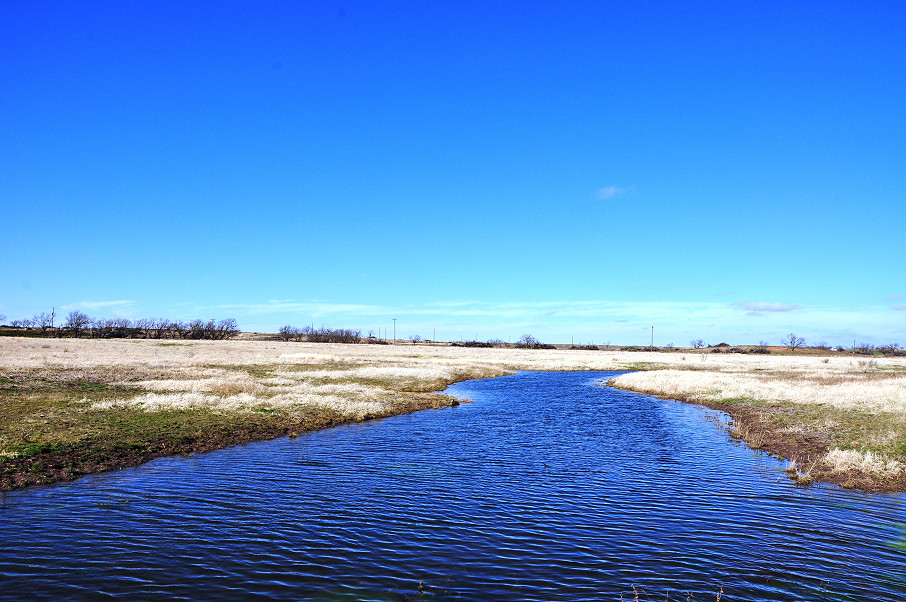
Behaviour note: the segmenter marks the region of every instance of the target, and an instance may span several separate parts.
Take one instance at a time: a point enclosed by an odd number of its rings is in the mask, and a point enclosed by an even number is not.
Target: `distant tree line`
[[[222,340],[232,338],[240,332],[236,320],[232,318],[217,321],[200,319],[185,321],[157,318],[132,320],[125,318],[92,318],[79,311],[71,311],[60,326],[55,325],[55,313],[40,313],[29,319],[14,320],[10,322],[10,327],[38,333],[42,336],[106,338],[188,339],[201,340]]]
[[[300,328],[288,325],[279,328],[279,338],[285,341],[305,341],[319,343],[342,343],[355,344],[360,343],[362,339],[360,330],[346,329],[333,329],[322,327],[318,329],[308,326]]]
[[[524,349],[556,349],[554,345],[541,343],[538,339],[531,335],[527,334],[521,337],[516,343],[511,344],[507,343],[500,339],[491,339],[487,341],[481,341],[477,340],[453,342],[451,346],[458,347],[477,348],[512,347]]]
[[[885,356],[906,356],[906,349],[903,349],[899,344],[895,343],[884,345],[875,346],[868,343],[861,343],[853,348],[853,353],[860,355],[875,355],[877,354]]]
[[[473,340],[471,341],[460,341],[451,343],[452,346],[459,347],[482,348],[503,347],[507,344],[500,342],[490,341],[483,341]]]

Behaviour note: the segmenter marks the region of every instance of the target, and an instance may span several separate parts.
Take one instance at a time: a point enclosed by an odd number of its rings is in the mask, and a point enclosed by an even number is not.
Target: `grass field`
[[[141,463],[164,455],[207,451],[238,443],[293,434],[342,423],[449,405],[451,398],[434,393],[452,382],[504,374],[512,370],[645,370],[614,379],[612,386],[719,407],[734,416],[736,434],[756,446],[793,460],[791,475],[803,482],[814,477],[869,489],[906,490],[906,360],[837,357],[507,349],[417,345],[342,345],[253,341],[188,341],[53,339],[2,337],[0,349],[0,489],[8,490]]]

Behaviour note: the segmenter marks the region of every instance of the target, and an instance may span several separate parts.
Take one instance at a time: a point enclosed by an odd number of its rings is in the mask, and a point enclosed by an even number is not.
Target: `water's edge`
[[[899,600],[906,596],[906,499],[902,496],[863,494],[829,485],[798,488],[782,472],[782,463],[728,438],[723,415],[700,405],[664,400],[594,385],[613,373],[523,372],[509,376],[457,383],[444,392],[474,402],[224,449],[207,454],[162,458],[141,466],[5,495],[0,514],[0,599],[198,599],[417,600],[592,600],[630,598],[633,584],[652,599],[713,599],[723,585],[727,599],[792,600]]]

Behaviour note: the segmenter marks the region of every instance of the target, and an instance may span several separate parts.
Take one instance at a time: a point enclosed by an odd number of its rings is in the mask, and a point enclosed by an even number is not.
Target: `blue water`
[[[829,486],[796,487],[781,470],[782,464],[728,439],[721,415],[704,408],[596,386],[608,373],[525,373],[502,378],[461,383],[448,391],[473,403],[228,449],[206,455],[161,459],[140,467],[4,495],[0,507],[0,599],[80,599],[537,600],[618,600],[638,586],[642,599],[713,600],[723,586],[723,600],[906,600],[906,496],[865,494]]]

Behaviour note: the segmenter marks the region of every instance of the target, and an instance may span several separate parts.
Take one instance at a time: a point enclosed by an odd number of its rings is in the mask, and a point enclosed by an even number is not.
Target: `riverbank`
[[[266,341],[187,341],[56,339],[0,337],[0,490],[11,490],[139,464],[167,455],[199,453],[242,443],[301,433],[331,426],[451,405],[451,397],[435,394],[453,382],[502,375],[513,369],[591,369],[581,356],[562,351],[543,356],[532,350],[469,349],[444,346],[314,344]]]
[[[906,362],[901,358],[859,359],[844,356],[832,357],[775,356],[763,358],[690,356],[686,366],[671,365],[668,369],[626,374],[610,380],[608,384],[617,388],[700,404],[725,412],[732,417],[731,432],[752,447],[789,460],[788,475],[804,485],[814,481],[834,482],[845,487],[877,491],[906,491]]]
[[[4,337],[0,339],[0,490],[11,490],[139,464],[166,455],[200,453],[237,444],[295,434],[340,424],[450,405],[451,398],[434,393],[457,381],[502,375],[514,370],[649,370],[616,378],[614,386],[714,406],[735,416],[737,434],[756,447],[797,461],[799,479],[818,478],[867,489],[906,490],[902,466],[906,459],[906,362],[903,358],[862,363],[852,358],[750,356],[725,354],[621,352],[585,350],[472,348],[430,345],[353,345],[260,341],[189,341],[50,339]],[[716,379],[752,377],[745,394],[714,393]],[[803,390],[811,381],[822,396],[793,400],[777,383],[788,382],[792,390]],[[839,404],[835,387],[845,387],[849,406]]]

